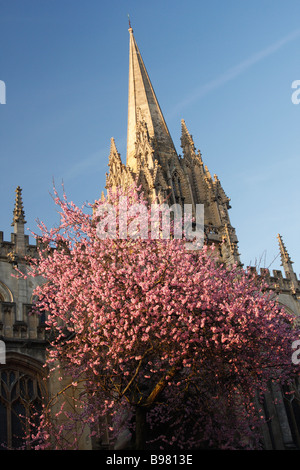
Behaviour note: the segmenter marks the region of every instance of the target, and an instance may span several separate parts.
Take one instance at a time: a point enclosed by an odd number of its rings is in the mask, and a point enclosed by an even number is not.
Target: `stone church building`
[[[123,161],[112,138],[108,161],[109,171],[106,176],[106,189],[129,185],[134,182],[141,186],[149,202],[157,200],[163,202],[167,197],[170,204],[191,204],[194,209],[197,204],[204,204],[204,225],[205,241],[218,245],[220,258],[227,264],[240,263],[236,230],[231,224],[229,214],[230,202],[216,174],[212,175],[203,161],[200,151],[196,149],[192,136],[183,120],[181,124],[181,156],[177,153],[134,36],[133,29],[129,26],[129,63],[128,125],[126,165]],[[0,366],[0,442],[11,449],[19,445],[23,426],[18,417],[19,413],[28,414],[32,402],[38,409],[44,392],[42,382],[46,343],[43,315],[30,314],[35,283],[42,280],[18,279],[14,274],[15,265],[21,272],[26,270],[26,256],[37,256],[37,246],[29,244],[28,236],[23,232],[26,223],[21,189],[18,185],[12,219],[13,232],[10,241],[4,241],[3,232],[0,232],[0,343],[5,349],[5,359]],[[263,431],[264,446],[268,449],[300,449],[300,403],[295,395],[289,400],[279,400],[275,406],[274,399],[281,397],[280,390],[271,387],[264,404],[264,411],[268,421]],[[288,310],[300,317],[300,283],[293,269],[292,262],[280,235],[278,235],[279,247],[283,270],[270,272],[263,268],[256,276],[264,276],[270,288]],[[83,448],[93,448],[93,443],[84,441]]]

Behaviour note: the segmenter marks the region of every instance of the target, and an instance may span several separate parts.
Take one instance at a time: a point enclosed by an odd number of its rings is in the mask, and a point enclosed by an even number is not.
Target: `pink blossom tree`
[[[29,276],[44,275],[45,283],[36,289],[36,307],[47,312],[47,324],[50,340],[47,363],[50,376],[57,373],[58,381],[68,376],[68,383],[44,405],[40,423],[31,437],[36,448],[76,448],[81,430],[87,427],[100,438],[105,429],[99,423],[107,419],[111,441],[125,428],[130,432],[137,450],[146,446],[194,449],[203,447],[226,448],[258,448],[262,420],[257,403],[267,387],[268,381],[287,382],[293,377],[293,365],[291,361],[291,343],[300,336],[293,326],[294,319],[240,267],[227,267],[219,263],[216,250],[205,245],[201,250],[186,250],[185,239],[117,238],[98,238],[99,219],[97,209],[108,202],[117,207],[119,197],[126,195],[129,207],[136,203],[147,205],[134,187],[130,192],[115,191],[85,210],[55,193],[55,200],[60,212],[60,226],[49,230],[42,224],[38,260],[32,260]],[[64,393],[71,388],[76,391],[73,408],[67,407]],[[59,395],[61,401],[52,413]]]

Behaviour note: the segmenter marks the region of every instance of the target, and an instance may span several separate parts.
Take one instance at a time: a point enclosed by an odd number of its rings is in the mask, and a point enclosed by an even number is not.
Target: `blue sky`
[[[281,234],[293,261],[296,274],[300,272],[299,234],[300,106],[292,103],[292,82],[300,79],[300,0],[188,0],[184,1],[172,0],[110,0],[0,0],[0,79],[6,83],[6,105],[0,105],[0,153],[1,157],[0,192],[1,207],[0,224],[5,239],[9,241],[16,186],[21,185],[28,229],[36,230],[36,218],[40,219],[50,226],[57,222],[56,209],[51,197],[53,178],[58,188],[63,181],[69,199],[79,204],[97,199],[104,190],[111,136],[125,162],[126,154],[129,32],[127,16],[129,12],[134,33],[176,147],[180,154],[180,122],[183,117],[211,173],[217,174],[227,195],[231,198],[230,222],[236,228],[242,262],[280,270],[277,232]]]

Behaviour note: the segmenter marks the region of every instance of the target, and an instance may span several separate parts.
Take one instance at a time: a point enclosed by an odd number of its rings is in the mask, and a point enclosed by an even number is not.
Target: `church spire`
[[[174,155],[176,151],[171,137],[161,110],[144,63],[133,34],[133,30],[129,22],[130,43],[129,48],[129,78],[128,101],[128,119],[127,142],[127,164],[134,172],[136,169],[136,149],[137,125],[140,118],[146,123],[149,136],[153,141],[159,156],[163,159],[170,155]]]

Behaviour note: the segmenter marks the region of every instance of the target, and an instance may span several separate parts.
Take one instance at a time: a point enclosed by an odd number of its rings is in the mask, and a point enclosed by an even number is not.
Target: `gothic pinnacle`
[[[117,149],[114,137],[111,137],[111,142],[110,140],[111,144],[111,151],[113,151],[117,152]]]
[[[277,236],[279,243],[281,259],[282,266],[283,266],[286,277],[290,280],[290,288],[292,293],[295,294],[299,288],[299,284],[295,273],[292,266],[293,262],[292,262],[285,246],[283,242],[282,238],[279,233]]]
[[[196,150],[195,147],[192,135],[190,133],[187,128],[185,121],[182,118],[181,123],[181,146],[184,152],[185,152],[186,146],[189,147],[191,152],[195,153]]]
[[[188,139],[191,144],[194,144],[192,136],[189,132],[188,130],[185,122],[184,119],[181,119],[181,127],[182,137],[184,136]]]
[[[15,191],[16,193],[15,205],[13,213],[13,221],[12,226],[16,223],[21,223],[25,224],[26,223],[25,219],[25,215],[23,206],[22,197],[22,189],[18,185]]]
[[[283,242],[282,238],[280,234],[277,235],[277,236],[279,243],[281,257],[282,263],[286,262],[287,263],[293,263],[291,260],[286,248]]]

